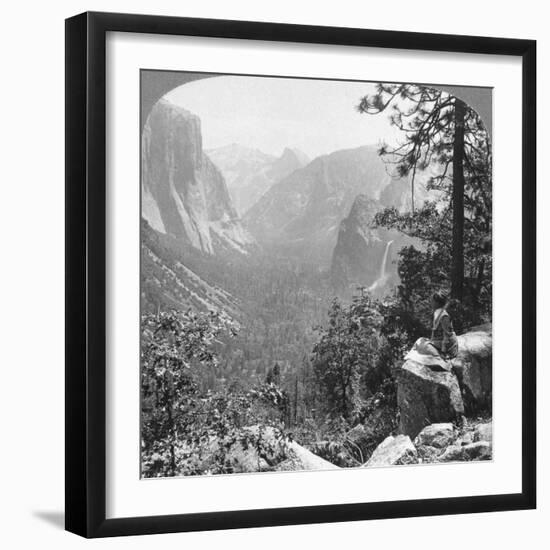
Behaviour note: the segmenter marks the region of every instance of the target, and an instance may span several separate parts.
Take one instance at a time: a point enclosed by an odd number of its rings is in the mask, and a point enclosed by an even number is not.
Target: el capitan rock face
[[[226,249],[246,253],[253,240],[243,228],[231,200],[222,174],[203,152],[200,119],[192,113],[161,99],[153,108],[145,125],[142,138],[142,215],[155,230],[179,238],[205,253],[214,254],[217,250]]]

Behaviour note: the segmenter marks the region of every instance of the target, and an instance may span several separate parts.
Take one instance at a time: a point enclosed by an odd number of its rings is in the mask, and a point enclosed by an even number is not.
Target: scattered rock
[[[255,450],[251,448],[243,449],[243,447],[237,444],[226,454],[226,462],[232,465],[235,473],[245,473],[267,471],[271,469],[265,459],[261,458]]]
[[[484,460],[490,460],[492,457],[492,451],[491,444],[485,441],[481,441],[463,445],[454,444],[450,446],[438,457],[438,461],[442,462],[461,461]]]
[[[248,432],[251,441],[257,437],[260,444],[244,444],[238,441],[230,448],[225,457],[226,461],[232,465],[234,473],[243,473],[264,471],[315,470],[338,469],[337,466],[316,455],[295,442],[283,437],[274,429],[268,426],[256,426],[243,427],[243,432]],[[214,441],[214,451],[216,444]],[[258,452],[259,447],[262,451]]]
[[[394,407],[390,406],[381,406],[372,411],[366,418],[363,424],[358,424],[346,433],[346,437],[353,446],[358,448],[359,453],[355,453],[362,463],[366,462],[381,441],[390,433],[395,429],[395,422],[396,412]]]
[[[471,415],[491,408],[492,392],[492,326],[488,324],[473,329],[462,335],[458,336],[458,355],[452,362],[453,371],[457,375],[462,392],[466,414]]]
[[[490,443],[486,441],[479,441],[462,447],[469,460],[490,460],[492,457],[492,447]]]
[[[427,445],[421,445],[417,447],[417,451],[419,459],[419,462],[424,463],[431,463],[438,462],[438,456],[442,453],[442,449]]]
[[[459,437],[456,441],[456,444],[464,446],[470,444],[474,442],[474,439],[473,432],[469,431],[470,432],[466,432]]]
[[[408,359],[395,373],[397,380],[397,398],[400,417],[399,432],[414,438],[426,426],[436,423],[457,421],[464,413],[464,407],[457,378],[452,372],[434,371],[429,367]]]
[[[452,423],[439,423],[435,424],[432,424],[426,427],[419,433],[414,442],[416,446],[427,446],[439,448],[447,447],[454,439],[454,429]]]
[[[473,439],[477,442],[480,441],[486,441],[492,443],[492,422],[488,422],[486,423],[477,425],[474,431]]]
[[[468,455],[464,450],[464,446],[454,444],[448,447],[438,458],[439,461],[442,462],[461,461],[468,460]]]
[[[397,436],[389,436],[377,447],[364,467],[375,467],[396,465],[418,463],[418,457],[417,451],[409,437],[405,435],[399,435]]]
[[[313,453],[300,445],[297,442],[293,441],[288,444],[288,459],[296,466],[295,470],[316,470],[339,469],[339,467]],[[281,470],[281,462],[276,469]]]

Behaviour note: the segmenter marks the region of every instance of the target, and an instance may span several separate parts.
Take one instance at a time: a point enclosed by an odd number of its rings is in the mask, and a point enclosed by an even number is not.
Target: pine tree
[[[459,99],[437,89],[424,86],[408,84],[385,84],[379,83],[375,94],[363,97],[358,106],[359,112],[374,115],[390,110],[390,123],[401,130],[404,140],[393,148],[385,144],[380,147],[379,153],[384,156],[387,163],[395,166],[397,177],[410,177],[411,189],[411,210],[415,214],[415,185],[418,172],[431,168],[437,172],[429,181],[430,187],[441,190],[449,194],[452,207],[453,229],[452,237],[451,286],[451,297],[461,300],[463,296],[464,280],[464,242],[465,202],[475,207],[475,197],[481,192],[490,193],[490,151],[487,134],[477,114]],[[479,272],[483,273],[485,260],[480,260]],[[490,204],[484,204],[485,209],[490,209]]]

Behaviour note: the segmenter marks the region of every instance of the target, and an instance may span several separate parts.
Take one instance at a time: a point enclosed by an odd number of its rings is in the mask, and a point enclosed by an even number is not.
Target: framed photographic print
[[[535,286],[535,41],[85,12],[66,21],[66,529],[87,537],[96,537],[535,508]]]

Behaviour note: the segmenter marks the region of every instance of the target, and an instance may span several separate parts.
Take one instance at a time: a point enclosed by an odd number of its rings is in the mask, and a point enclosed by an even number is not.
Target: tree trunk
[[[464,276],[464,189],[465,185],[464,178],[464,134],[465,104],[458,99],[455,99],[454,115],[455,131],[453,149],[453,188],[452,192],[453,214],[452,253],[451,286],[451,297],[456,299],[461,300],[463,296]]]
[[[294,404],[294,425],[295,427],[298,423],[297,419],[298,407],[298,376],[296,373],[295,379],[295,383]]]
[[[475,294],[473,298],[474,306],[477,310],[480,310],[480,305],[479,298],[481,291],[483,283],[484,274],[485,266],[485,260],[486,259],[482,258],[479,264],[477,273],[475,289]]]
[[[343,374],[341,374],[340,377],[341,386],[342,390],[342,400],[341,407],[343,418],[347,420],[348,416],[347,395],[347,387]]]

